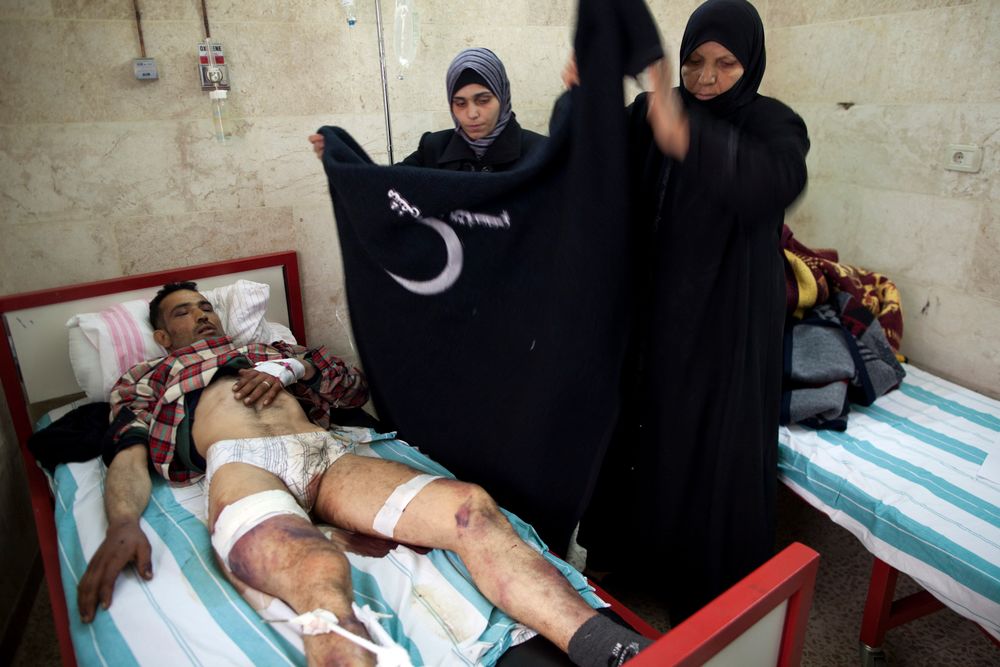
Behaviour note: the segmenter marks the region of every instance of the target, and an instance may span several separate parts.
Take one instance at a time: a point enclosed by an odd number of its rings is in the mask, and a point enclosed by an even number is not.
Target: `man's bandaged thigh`
[[[270,518],[288,514],[298,516],[309,522],[309,516],[289,493],[279,490],[269,490],[247,496],[226,506],[217,518],[211,538],[212,545],[222,562],[229,568],[229,555],[236,542],[254,528]]]

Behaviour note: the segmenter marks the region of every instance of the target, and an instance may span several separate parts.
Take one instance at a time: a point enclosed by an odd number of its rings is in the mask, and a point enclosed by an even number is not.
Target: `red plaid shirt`
[[[110,399],[112,422],[127,407],[135,417],[116,431],[114,438],[120,449],[139,442],[148,443],[151,460],[159,473],[169,481],[188,482],[202,474],[173,464],[178,430],[185,416],[185,394],[206,387],[220,367],[243,356],[252,363],[294,357],[307,360],[317,369],[318,381],[295,383],[287,388],[295,396],[308,400],[312,405],[308,417],[317,425],[329,428],[329,408],[362,406],[368,399],[367,384],[361,371],[346,364],[322,347],[311,350],[279,341],[271,344],[252,343],[240,348],[233,348],[230,337],[219,337],[199,341],[162,358],[141,363],[131,368],[114,386]]]

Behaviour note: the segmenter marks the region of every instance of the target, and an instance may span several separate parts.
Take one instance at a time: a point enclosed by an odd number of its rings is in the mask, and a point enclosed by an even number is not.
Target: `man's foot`
[[[609,660],[608,667],[620,667],[638,654],[642,649],[637,641],[633,641],[624,646],[618,643],[612,651],[612,656]]]
[[[570,640],[568,648],[568,655],[573,662],[581,667],[619,667],[653,642],[603,615],[597,614],[583,623]]]

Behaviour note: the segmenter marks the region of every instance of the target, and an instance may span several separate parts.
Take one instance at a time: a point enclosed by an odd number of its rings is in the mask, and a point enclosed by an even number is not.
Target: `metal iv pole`
[[[381,79],[387,148],[389,163],[393,164],[393,154],[391,124],[390,120],[388,91],[384,47],[384,39],[382,23],[381,6],[381,0],[374,0],[375,6],[377,37]]]

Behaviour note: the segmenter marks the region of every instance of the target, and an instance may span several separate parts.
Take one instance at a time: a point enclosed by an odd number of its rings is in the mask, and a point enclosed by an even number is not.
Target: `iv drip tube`
[[[387,142],[387,148],[389,163],[393,164],[393,155],[391,125],[390,120],[388,91],[385,59],[384,50],[384,40],[381,11],[381,0],[374,0],[375,7],[377,36],[384,110],[386,136]]]

